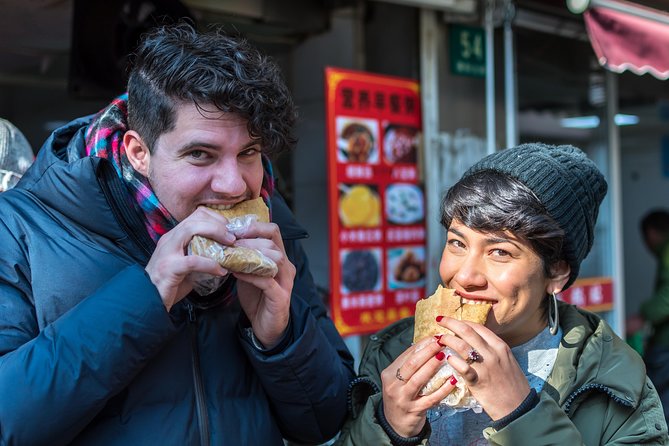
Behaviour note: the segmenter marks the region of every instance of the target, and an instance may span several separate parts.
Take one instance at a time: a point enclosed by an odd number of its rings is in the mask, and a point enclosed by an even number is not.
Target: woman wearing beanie
[[[358,377],[350,387],[349,418],[336,444],[345,445],[570,445],[669,444],[667,430],[657,392],[646,375],[642,359],[597,316],[557,300],[555,295],[569,287],[577,277],[580,265],[592,246],[599,207],[608,187],[597,166],[575,147],[525,144],[487,156],[470,168],[445,196],[440,219],[448,234],[439,269],[442,283],[466,304],[481,301],[492,304],[485,326],[437,316],[438,324],[454,333],[413,343],[413,318],[403,319],[372,336],[363,356]],[[474,410],[455,411],[435,404],[463,382],[483,410],[479,413]],[[422,395],[422,388],[446,362],[454,373],[435,393]]]

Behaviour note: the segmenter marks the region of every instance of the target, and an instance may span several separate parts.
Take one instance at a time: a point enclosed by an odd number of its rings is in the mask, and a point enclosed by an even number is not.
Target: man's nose
[[[246,190],[246,184],[239,168],[236,162],[223,162],[218,165],[212,175],[211,184],[211,189],[215,192],[232,196],[238,196],[243,194]]]

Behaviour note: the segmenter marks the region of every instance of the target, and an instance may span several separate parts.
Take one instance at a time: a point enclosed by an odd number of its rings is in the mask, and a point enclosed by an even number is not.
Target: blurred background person
[[[23,134],[17,127],[7,120],[0,118],[0,193],[15,186],[18,182],[23,174],[33,162],[34,158],[34,154],[31,146]]]
[[[669,211],[662,209],[653,209],[646,214],[641,221],[640,226],[642,236],[647,247],[657,261],[657,267],[653,295],[640,306],[640,315],[646,325],[650,325],[650,334],[645,345],[643,357],[646,363],[648,375],[656,386],[664,407],[665,418],[669,419]]]

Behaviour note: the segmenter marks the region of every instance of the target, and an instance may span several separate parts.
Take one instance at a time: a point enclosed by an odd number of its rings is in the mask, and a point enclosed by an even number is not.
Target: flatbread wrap
[[[444,334],[454,334],[449,330],[436,323],[436,317],[440,315],[449,317],[459,320],[469,321],[481,324],[485,324],[489,312],[492,306],[490,303],[464,303],[460,297],[456,295],[453,289],[445,289],[440,284],[434,294],[417,302],[416,306],[414,326],[414,343],[426,338]],[[459,378],[455,388],[440,404],[456,407],[466,404],[470,404],[472,399],[463,379]],[[436,374],[425,386],[421,391],[421,395],[429,395],[441,387],[455,372],[446,361]]]
[[[251,274],[268,277],[274,277],[279,270],[275,262],[264,255],[258,250],[240,246],[227,246],[201,236],[194,236],[189,245],[189,253],[206,257],[216,260],[219,264],[230,271]],[[228,230],[234,233],[243,229],[254,220],[266,223],[270,222],[269,211],[261,197],[256,199],[244,201],[229,209],[222,210],[211,209],[229,219]]]

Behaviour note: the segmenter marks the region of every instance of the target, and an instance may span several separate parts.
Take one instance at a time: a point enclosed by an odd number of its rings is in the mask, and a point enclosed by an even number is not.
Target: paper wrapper
[[[436,317],[440,315],[481,324],[485,323],[492,304],[470,304],[462,303],[460,297],[456,296],[453,289],[445,289],[440,284],[434,294],[417,302],[415,314],[414,333],[414,343],[426,338],[442,334],[454,334],[449,330],[436,323]],[[443,365],[421,391],[421,395],[428,395],[440,388],[451,376],[455,375],[458,381],[454,390],[439,403],[457,410],[472,409],[480,413],[481,407],[471,395],[462,378],[445,360]],[[445,349],[448,354],[457,355],[453,350]]]
[[[202,256],[216,260],[219,264],[230,271],[257,275],[267,277],[274,277],[278,271],[276,263],[258,250],[240,246],[232,246],[224,245],[202,236],[194,236],[188,246],[188,253]],[[245,201],[227,210],[211,209],[228,219],[227,230],[238,236],[244,232],[253,221],[270,222],[269,211],[261,197],[256,199]],[[193,277],[195,291],[202,295],[206,295],[216,290],[225,278],[206,274],[198,274]]]
[[[230,271],[258,275],[258,276],[273,277],[278,272],[278,268],[275,262],[267,257],[257,250],[239,246],[232,246],[222,245],[209,239],[199,236],[195,236],[191,241],[189,247],[189,253],[214,259],[222,266]]]

